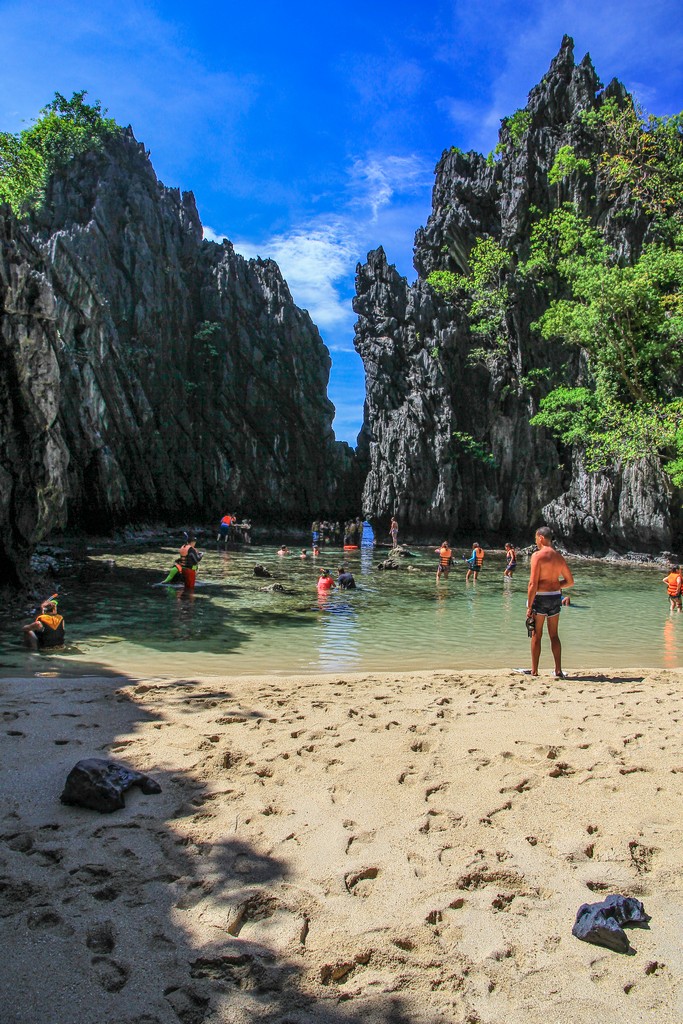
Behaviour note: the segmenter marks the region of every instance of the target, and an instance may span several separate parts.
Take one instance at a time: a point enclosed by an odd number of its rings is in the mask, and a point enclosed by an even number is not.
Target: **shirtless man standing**
[[[551,545],[551,531],[546,527],[541,527],[536,531],[535,540],[539,550],[531,556],[530,578],[528,587],[527,610],[527,621],[533,619],[533,633],[531,639],[531,647],[532,675],[538,675],[538,668],[544,622],[547,617],[550,641],[555,664],[554,676],[558,678],[565,678],[561,665],[561,644],[558,633],[559,617],[562,600],[562,588],[574,586],[574,578],[564,558]]]

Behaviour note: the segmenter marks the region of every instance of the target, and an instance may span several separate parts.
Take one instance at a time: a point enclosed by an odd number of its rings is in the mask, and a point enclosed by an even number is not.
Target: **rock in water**
[[[253,567],[253,576],[260,578],[272,578],[272,574],[266,567],[261,564],[258,564]]]
[[[81,806],[108,813],[125,807],[124,794],[130,787],[138,785],[144,794],[157,794],[161,792],[161,787],[154,779],[119,762],[110,760],[92,758],[79,761],[70,772],[60,799],[64,804]]]

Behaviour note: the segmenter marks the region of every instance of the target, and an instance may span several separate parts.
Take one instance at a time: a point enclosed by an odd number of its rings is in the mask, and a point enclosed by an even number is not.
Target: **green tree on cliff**
[[[27,128],[16,134],[0,132],[0,201],[9,203],[17,216],[28,209],[38,207],[42,201],[49,176],[57,169],[84,152],[101,148],[105,137],[118,131],[119,127],[113,119],[107,117],[98,100],[92,105],[85,102],[86,90],[73,93],[70,101],[57,92],[53,101],[41,110],[38,118]]]

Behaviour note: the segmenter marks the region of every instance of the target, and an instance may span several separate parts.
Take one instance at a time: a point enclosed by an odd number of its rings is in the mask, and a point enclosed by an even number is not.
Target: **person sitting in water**
[[[516,552],[514,547],[509,543],[505,543],[506,561],[506,567],[503,575],[508,578],[511,578],[516,568]]]
[[[301,552],[300,557],[302,560],[308,558],[307,550],[302,548]]]
[[[283,556],[291,554],[290,550],[285,543],[280,548],[277,553],[279,556]]]
[[[662,581],[667,587],[667,593],[669,598],[671,611],[676,610],[681,613],[682,607],[683,567],[679,566],[672,566],[670,572]]]
[[[437,566],[436,577],[437,581],[443,576],[448,579],[449,570],[452,563],[452,550],[449,545],[448,541],[444,540],[440,548],[435,550],[439,557],[439,561]]]
[[[40,604],[40,612],[32,623],[23,626],[23,635],[25,644],[33,650],[55,648],[63,646],[65,635],[65,625],[63,617],[57,612],[57,598],[55,594],[51,597]]]
[[[321,568],[319,571],[319,577],[317,583],[317,588],[319,593],[324,593],[334,588],[335,584],[331,574],[325,569]]]
[[[340,589],[347,590],[356,588],[355,578],[351,572],[347,571],[344,565],[340,565],[338,570],[337,585]]]

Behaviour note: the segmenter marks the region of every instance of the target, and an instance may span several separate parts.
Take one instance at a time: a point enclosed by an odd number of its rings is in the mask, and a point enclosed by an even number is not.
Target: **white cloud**
[[[418,156],[374,155],[354,161],[348,173],[348,205],[340,213],[319,216],[262,240],[233,239],[235,250],[248,258],[261,257],[274,259],[278,264],[297,304],[308,310],[313,320],[323,331],[332,333],[331,348],[337,351],[352,350],[352,331],[355,318],[351,304],[352,286],[356,263],[365,259],[369,247],[377,245],[378,222],[386,221],[391,212],[409,202],[413,217],[416,196],[423,195],[427,209],[433,177],[432,169]],[[220,234],[207,227],[205,237],[220,241]],[[416,228],[412,221],[405,234]],[[396,226],[404,222],[398,217]]]
[[[215,231],[209,225],[203,225],[203,239],[220,244],[223,242],[224,238],[227,238],[228,236]]]

